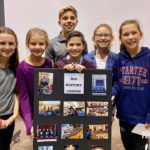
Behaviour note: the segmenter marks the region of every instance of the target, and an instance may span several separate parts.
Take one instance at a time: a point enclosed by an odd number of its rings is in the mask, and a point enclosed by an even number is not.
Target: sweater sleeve
[[[92,63],[90,63],[87,59],[83,58],[81,65],[82,65],[87,69],[96,69],[96,66]]]
[[[147,123],[150,124],[150,103],[149,103],[148,112],[147,111],[146,120],[145,123]],[[150,65],[150,52],[149,55],[146,56],[149,58],[149,63],[148,66]],[[149,93],[150,93],[150,85],[149,85]],[[149,83],[150,84],[150,83]]]
[[[56,61],[55,64],[54,68],[58,68],[63,69],[65,65],[69,64],[67,62],[67,60],[63,59],[62,60]]]
[[[20,109],[19,107],[20,114],[25,124],[26,128],[26,134],[29,135],[30,135],[30,130],[32,126],[32,122],[33,118],[32,117],[31,106],[30,102],[28,89],[27,84],[25,73],[25,72],[24,68],[20,66],[17,70],[17,83],[19,95],[19,103]]]
[[[121,85],[120,80],[121,76],[120,78],[120,74],[119,70],[120,72],[120,67],[119,62],[120,64],[119,60],[119,56],[117,57],[116,58],[113,65],[112,70],[112,79],[113,77],[112,84],[113,82],[112,91],[112,96],[118,97],[120,95],[121,91]]]

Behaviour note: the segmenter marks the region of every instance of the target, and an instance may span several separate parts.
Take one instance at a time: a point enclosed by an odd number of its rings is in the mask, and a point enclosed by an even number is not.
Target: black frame
[[[111,123],[112,125],[111,118],[112,109],[111,106],[111,92],[112,76],[112,72],[109,70],[86,70],[83,72],[84,76],[84,94],[64,94],[64,73],[76,73],[74,72],[68,72],[62,69],[36,69],[35,74],[35,79],[34,106],[34,131],[36,136],[36,125],[57,124],[58,126],[58,137],[57,142],[37,142],[37,140],[35,136],[33,146],[35,150],[39,149],[38,148],[38,146],[48,146],[52,145],[54,146],[54,150],[59,150],[59,149],[63,150],[64,146],[70,144],[75,145],[79,145],[79,150],[82,149],[90,149],[90,145],[95,145],[104,146],[106,150],[112,149],[111,148]],[[85,101],[85,103],[88,101],[95,101],[108,102],[108,117],[95,117],[91,116],[81,117],[73,117],[63,116],[63,107],[64,101]],[[51,116],[41,117],[39,115],[38,109],[39,105],[39,101],[48,101],[51,100],[60,100],[61,102],[61,108],[60,106],[62,116],[58,116],[54,117]],[[82,124],[83,124],[83,139],[76,140],[67,140],[61,139],[61,124],[77,124],[75,123]],[[54,74],[53,79],[53,94],[49,95],[38,95],[38,76],[39,72],[45,72],[52,73]],[[87,125],[91,125],[94,124],[107,124],[108,126],[108,139],[93,140],[89,140],[85,138],[86,129]],[[107,90],[106,95],[92,95],[91,89],[92,85],[92,75],[98,74],[106,75]]]

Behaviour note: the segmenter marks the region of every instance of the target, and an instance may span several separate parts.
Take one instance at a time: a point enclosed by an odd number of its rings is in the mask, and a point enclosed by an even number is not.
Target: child
[[[100,24],[99,27],[98,25],[94,31],[93,37],[92,39],[94,43],[95,50],[93,50],[90,54],[93,58],[94,64],[95,64],[97,69],[108,69],[112,70],[112,66],[113,66],[116,55],[116,54],[110,51],[111,45],[112,42],[114,37],[113,36],[111,27],[107,24]]]
[[[0,150],[10,150],[10,146],[11,140],[13,134],[15,123],[16,122],[14,122],[17,116],[19,108],[19,105],[18,100],[15,95],[16,94],[16,69],[18,65],[19,62],[18,57],[18,43],[16,35],[12,29],[5,27],[1,27],[0,30]]]
[[[95,66],[87,61],[87,60],[83,58],[82,53],[83,55],[83,50],[85,46],[85,41],[84,37],[82,33],[78,31],[74,31],[70,32],[67,36],[66,41],[66,47],[68,54],[66,57],[61,60],[57,61],[55,64],[56,68],[63,68],[69,70],[67,71],[71,71],[75,70],[82,73],[83,69],[87,68],[91,69],[95,69]]]
[[[139,23],[135,20],[127,20],[121,24],[119,32],[119,36],[121,43],[121,51],[119,54],[113,69],[114,75],[114,79],[116,82],[113,87],[113,95],[112,99],[114,99],[114,96],[117,97],[116,105],[117,107],[117,116],[120,121],[120,129],[122,141],[124,146],[126,150],[145,150],[145,146],[148,140],[139,135],[131,132],[134,127],[139,123],[145,124],[145,128],[150,127],[150,82],[149,84],[150,78],[150,49],[145,47],[140,47],[140,41],[143,36]]]
[[[62,7],[59,12],[59,20],[58,22],[62,30],[58,36],[54,38],[50,41],[50,46],[48,50],[47,50],[45,54],[46,58],[51,59],[55,62],[61,59],[66,56],[67,53],[66,48],[66,38],[69,32],[73,31],[77,25],[78,21],[77,11],[74,7],[69,5],[69,6]],[[87,52],[87,43],[84,48],[84,50],[83,54]]]
[[[33,133],[32,123],[33,117],[33,110],[34,90],[34,72],[35,68],[51,68],[52,66],[51,62],[48,60],[42,57],[42,55],[45,51],[47,48],[49,43],[47,42],[49,41],[47,33],[42,29],[38,28],[33,28],[29,30],[26,36],[26,44],[31,53],[29,57],[28,57],[23,61],[19,64],[19,66],[17,70],[17,80],[19,92],[20,102],[20,113],[24,121],[26,127],[26,131],[27,135],[29,135]]]
[[[92,56],[85,55],[85,58],[91,62],[96,66],[96,69],[107,69],[112,70],[112,68],[116,58],[116,54],[110,51],[112,42],[114,38],[113,34],[112,29],[108,24],[101,24],[97,26],[94,31],[92,41],[93,39],[95,50],[94,50],[89,54]],[[112,113],[112,120],[115,113],[115,108],[114,106]]]

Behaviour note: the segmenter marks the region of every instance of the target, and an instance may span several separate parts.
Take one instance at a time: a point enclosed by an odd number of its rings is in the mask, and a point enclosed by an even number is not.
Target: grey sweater
[[[6,68],[4,69],[0,69],[0,116],[12,114],[10,113],[13,113],[14,103],[15,89],[16,83],[16,79],[14,74],[10,69]]]

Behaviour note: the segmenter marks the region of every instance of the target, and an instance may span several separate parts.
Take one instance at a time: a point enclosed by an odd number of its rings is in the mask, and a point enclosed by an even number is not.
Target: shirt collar
[[[81,64],[83,60],[83,56],[81,54],[81,56],[77,62],[76,64]],[[72,63],[70,56],[71,55],[67,55],[66,58],[69,62],[70,63]]]
[[[60,42],[64,42],[65,44],[66,40],[62,35],[62,32],[60,32],[58,38],[58,39]]]

